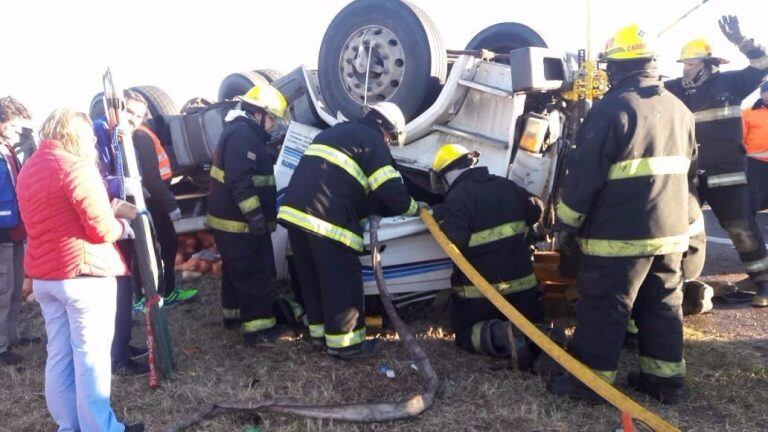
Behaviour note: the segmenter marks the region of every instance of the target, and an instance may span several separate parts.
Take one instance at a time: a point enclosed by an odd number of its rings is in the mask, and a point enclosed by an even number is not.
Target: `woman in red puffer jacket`
[[[116,297],[116,276],[127,274],[126,264],[113,243],[118,240],[134,237],[129,222],[114,216],[96,164],[95,139],[90,121],[85,114],[60,108],[52,113],[42,127],[40,148],[25,164],[19,175],[17,186],[19,206],[28,234],[25,262],[26,276],[33,279],[33,292],[42,309],[48,340],[48,356],[45,374],[45,394],[49,411],[61,430],[101,431],[114,432],[144,430],[141,424],[126,427],[117,420],[110,404],[111,365],[110,349],[114,328]]]

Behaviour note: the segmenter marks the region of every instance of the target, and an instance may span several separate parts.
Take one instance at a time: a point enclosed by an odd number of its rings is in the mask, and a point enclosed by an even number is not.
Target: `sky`
[[[167,91],[180,107],[189,98],[201,96],[214,100],[221,80],[230,73],[265,68],[287,72],[301,65],[315,67],[324,31],[337,12],[349,2],[341,0],[196,0],[107,0],[3,0],[0,27],[5,39],[0,46],[0,96],[12,95],[29,107],[37,125],[55,108],[64,107],[87,111],[91,98],[101,89],[101,76],[108,65],[121,86],[154,85]],[[606,40],[622,26],[637,22],[653,35],[700,2],[700,0],[551,0],[545,1],[495,0],[411,0],[432,18],[448,48],[461,50],[473,36],[487,26],[504,21],[522,22],[538,30],[553,49],[573,52],[587,46],[587,10],[591,9],[593,53],[602,49]],[[661,73],[677,77],[682,70],[675,62],[682,46],[689,39],[702,36],[711,40],[718,54],[733,61],[723,69],[744,68],[748,62],[720,33],[716,20],[723,13],[738,15],[744,35],[768,45],[768,2],[764,0],[710,0],[658,40]]]

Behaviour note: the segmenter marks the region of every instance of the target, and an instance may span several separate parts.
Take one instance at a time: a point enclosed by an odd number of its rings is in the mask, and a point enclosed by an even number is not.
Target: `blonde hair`
[[[92,124],[88,116],[80,112],[65,108],[59,108],[52,112],[43,124],[40,130],[39,135],[42,140],[54,140],[59,141],[64,149],[68,152],[81,157],[93,157],[95,150],[92,142],[84,142],[85,137],[82,131],[87,127],[92,132]]]

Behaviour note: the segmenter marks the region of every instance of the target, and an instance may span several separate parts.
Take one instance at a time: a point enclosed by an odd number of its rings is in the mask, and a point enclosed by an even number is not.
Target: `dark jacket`
[[[158,204],[167,214],[173,212],[178,206],[174,195],[170,190],[168,183],[161,178],[158,161],[158,157],[154,142],[148,134],[140,129],[133,132],[133,141],[140,171],[142,185],[147,194],[144,199]]]
[[[436,207],[435,214],[443,231],[468,260],[489,283],[495,284],[504,295],[531,288],[537,284],[533,271],[530,249],[525,238],[526,230],[539,220],[542,212],[542,204],[540,200],[510,180],[489,173],[485,166],[465,170],[451,185],[442,205]],[[461,297],[479,297],[471,282],[455,265],[451,281]]]
[[[21,164],[12,147],[0,140],[0,146],[4,146],[0,151],[0,163],[5,163],[11,176],[11,180],[16,196],[16,205],[18,205],[18,199],[17,180],[18,174],[21,168]],[[21,242],[26,238],[26,233],[23,221],[20,221],[16,227],[7,229],[0,229],[0,243]]]
[[[768,57],[764,48],[758,46],[747,54],[751,61],[751,66],[738,71],[716,72],[701,84],[691,88],[684,88],[680,78],[665,82],[666,88],[681,100],[694,114],[696,122],[696,138],[699,146],[698,168],[707,180],[710,187],[725,186],[746,183],[746,162],[741,115],[741,102],[756,89],[768,74]]]
[[[211,186],[208,198],[208,213],[207,224],[212,228],[222,231],[236,233],[249,233],[247,220],[263,215],[268,225],[273,230],[275,225],[276,211],[276,189],[272,162],[266,147],[268,136],[262,127],[253,120],[244,116],[239,116],[227,123],[215,151],[211,171]]]
[[[361,120],[336,125],[317,135],[300,160],[291,179],[278,215],[281,224],[292,225],[324,237],[337,241],[358,252],[363,251],[363,244],[361,220],[374,213],[384,216],[415,215],[418,209],[417,203],[411,198],[398,171],[394,168],[391,154],[377,125]]]
[[[666,91],[654,72],[646,71],[626,77],[611,89],[590,111],[576,139],[576,147],[569,162],[562,198],[557,211],[558,221],[564,229],[578,230],[582,251],[587,255],[610,256],[652,256],[686,251],[688,245],[689,195],[690,165],[696,154],[693,117],[688,109],[670,93]]]

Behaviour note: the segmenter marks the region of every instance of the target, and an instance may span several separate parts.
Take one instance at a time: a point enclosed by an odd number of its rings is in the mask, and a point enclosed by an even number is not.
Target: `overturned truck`
[[[322,129],[359,116],[363,103],[386,101],[398,104],[408,121],[405,144],[390,150],[413,198],[435,204],[443,200],[439,192],[431,189],[430,166],[436,150],[445,143],[457,143],[480,152],[480,164],[487,166],[491,173],[511,179],[548,203],[542,226],[549,227],[554,219],[554,204],[563,169],[560,162],[572,144],[576,128],[584,114],[585,98],[600,88],[583,75],[583,56],[553,52],[537,32],[520,23],[498,23],[479,32],[462,51],[446,51],[436,28],[425,12],[405,1],[357,0],[344,7],[329,25],[322,42],[317,69],[300,67],[283,76],[269,69],[232,74],[221,83],[219,102],[177,113],[167,98],[152,87],[135,88],[150,99],[150,109],[178,176],[174,186],[184,218],[176,223],[179,233],[205,229],[206,195],[211,158],[223,128],[225,113],[237,103],[230,99],[245,92],[254,84],[267,82],[279,89],[288,99],[291,121],[284,139],[272,143],[279,202],[306,147]],[[434,296],[436,291],[449,288],[452,264],[431,237],[421,220],[414,217],[384,218],[379,231],[385,280],[400,305]],[[288,278],[286,230],[279,228],[273,235],[274,255],[279,278]],[[377,293],[369,256],[361,256],[366,294]]]

